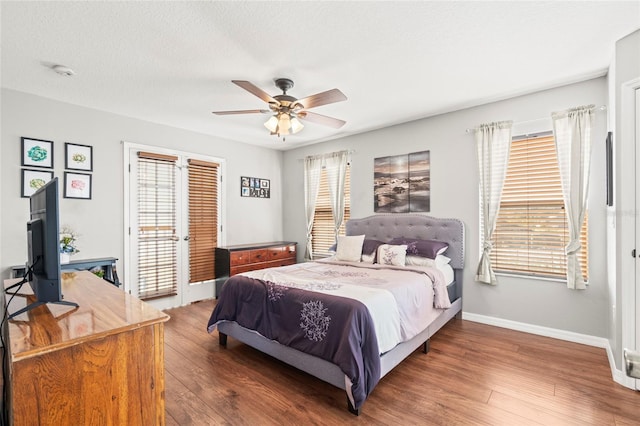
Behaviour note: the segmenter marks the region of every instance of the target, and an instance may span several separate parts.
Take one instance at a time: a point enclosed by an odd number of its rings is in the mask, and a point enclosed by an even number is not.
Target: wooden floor
[[[479,425],[640,425],[640,393],[625,388],[613,382],[605,350],[461,320],[453,320],[431,339],[431,351],[426,355],[418,350],[382,379],[362,407],[362,413],[358,418],[347,411],[345,392],[303,373],[230,338],[226,349],[219,347],[217,331],[207,335],[206,324],[216,301],[206,301],[167,311],[172,317],[165,327],[166,407],[168,425],[204,425],[215,424],[244,425],[330,425],[337,424],[398,425]]]

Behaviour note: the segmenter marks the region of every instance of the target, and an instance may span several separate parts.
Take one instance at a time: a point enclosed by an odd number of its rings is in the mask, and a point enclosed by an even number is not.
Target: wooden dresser
[[[216,248],[215,259],[215,273],[217,279],[225,279],[233,275],[244,272],[272,267],[290,265],[296,263],[296,242],[282,241],[272,242],[229,246]]]
[[[8,376],[6,405],[13,425],[97,425],[101,424],[142,425],[165,425],[164,380],[164,322],[169,319],[168,315],[113,286],[88,271],[80,271],[63,278],[62,292],[65,300],[78,303],[78,308],[52,304],[43,305],[19,315],[7,322],[3,331],[9,352],[5,360]],[[7,309],[12,314],[25,304],[26,297],[16,296]],[[21,289],[21,294],[32,293],[28,283]],[[19,280],[5,280],[5,287]]]

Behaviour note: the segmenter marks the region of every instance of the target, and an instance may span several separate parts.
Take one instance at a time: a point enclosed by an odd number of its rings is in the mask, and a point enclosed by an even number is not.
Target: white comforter
[[[283,267],[266,269],[248,272],[241,275],[275,283],[281,285],[345,297],[360,301],[367,307],[374,322],[379,349],[382,354],[393,348],[399,343],[409,340],[425,329],[430,322],[444,309],[450,307],[446,286],[442,272],[430,267],[398,267],[374,264],[343,262],[325,260],[323,261],[301,263]]]

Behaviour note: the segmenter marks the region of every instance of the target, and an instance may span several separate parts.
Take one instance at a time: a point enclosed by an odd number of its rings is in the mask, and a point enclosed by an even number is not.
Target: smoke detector
[[[52,65],[52,70],[59,74],[63,76],[71,76],[75,75],[75,72],[70,68],[63,65],[54,65],[53,67]]]

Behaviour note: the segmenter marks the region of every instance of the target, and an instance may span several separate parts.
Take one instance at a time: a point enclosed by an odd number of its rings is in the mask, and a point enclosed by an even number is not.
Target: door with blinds
[[[221,160],[165,150],[154,150],[130,146],[128,150],[129,163],[128,180],[129,193],[127,210],[128,224],[128,237],[125,274],[127,287],[131,293],[161,309],[177,306],[214,297],[215,277],[214,263],[215,249],[221,237],[220,200]]]

